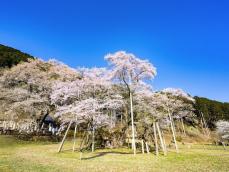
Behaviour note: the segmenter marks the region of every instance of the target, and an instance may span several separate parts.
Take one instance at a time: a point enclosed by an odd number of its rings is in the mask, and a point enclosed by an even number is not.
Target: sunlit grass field
[[[223,149],[223,147],[219,146],[187,145],[180,145],[180,153],[177,155],[172,149],[166,157],[162,155],[156,157],[153,153],[147,154],[141,154],[140,150],[136,156],[131,155],[131,150],[126,148],[120,149],[105,149],[97,150],[93,153],[89,152],[83,152],[82,159],[80,161],[80,153],[77,151],[73,153],[72,150],[72,142],[68,140],[64,146],[63,152],[57,153],[58,144],[47,142],[26,142],[17,140],[10,136],[0,136],[0,172],[9,172],[7,171],[18,172],[26,171],[43,172],[63,172],[68,171],[72,172],[74,171],[78,172],[104,171],[141,171],[145,172],[150,171],[167,171],[171,172],[194,171],[198,172],[201,171],[206,171],[208,172],[213,171],[217,172],[222,171],[229,171],[229,151]]]

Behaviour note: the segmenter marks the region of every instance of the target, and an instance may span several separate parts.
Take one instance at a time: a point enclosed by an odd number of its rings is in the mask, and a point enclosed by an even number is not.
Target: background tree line
[[[195,103],[194,108],[195,106],[197,116],[200,117],[201,117],[201,112],[202,112],[205,119],[207,123],[210,128],[215,128],[215,122],[221,120],[229,120],[229,103],[225,103],[213,100],[207,99],[208,98],[198,97],[196,95],[195,99]]]
[[[16,49],[6,46],[0,44],[0,68],[3,67],[12,67],[13,65],[17,65],[19,62],[24,61],[22,62],[28,61],[28,59],[34,58],[34,57],[26,53],[24,53]]]

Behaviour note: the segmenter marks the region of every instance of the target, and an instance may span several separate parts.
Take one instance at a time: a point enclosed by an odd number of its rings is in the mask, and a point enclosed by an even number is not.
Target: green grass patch
[[[140,149],[136,156],[133,155],[131,150],[126,148],[114,149],[100,149],[93,153],[87,151],[82,153],[82,160],[80,160],[80,153],[77,151],[72,153],[72,140],[67,141],[64,147],[63,152],[57,153],[58,144],[47,142],[31,142],[21,141],[9,136],[0,136],[0,171],[7,172],[25,172],[29,171],[34,172],[50,172],[75,171],[79,172],[103,171],[145,171],[143,172],[152,171],[171,171],[176,172],[195,171],[211,171],[209,172],[229,171],[229,151],[224,150],[222,146],[200,145],[180,145],[180,153],[176,154],[174,150],[169,150],[168,156],[161,155],[157,158],[153,153],[147,154],[141,154]]]

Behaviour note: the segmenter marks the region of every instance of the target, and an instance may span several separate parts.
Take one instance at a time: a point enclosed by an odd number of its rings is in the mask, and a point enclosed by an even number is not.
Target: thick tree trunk
[[[133,106],[133,99],[131,91],[130,93],[130,103],[131,117],[132,132],[132,148],[134,152],[134,155],[136,155],[136,150],[135,135],[134,121]]]
[[[61,143],[58,150],[58,154],[60,152],[62,148],[66,138],[68,132],[71,126],[72,122],[71,120],[69,124],[69,125],[66,131]]]
[[[129,120],[128,116],[129,116],[128,106],[124,106],[124,112],[123,116],[124,114],[124,118],[126,125],[128,122],[128,118]]]
[[[181,120],[183,131],[184,136],[186,136],[185,126],[184,125],[183,118],[181,118]]]
[[[127,135],[128,139],[127,140],[128,144],[128,148],[130,148],[130,139],[128,138],[130,138],[129,134]]]
[[[44,127],[44,123],[42,123],[41,129],[45,128]]]
[[[74,137],[73,149],[73,153],[75,151],[76,139],[76,134],[77,128],[77,124],[75,124]]]
[[[142,154],[144,154],[144,143],[143,138],[141,142],[142,144]]]
[[[176,129],[175,120],[171,117],[172,118],[172,122],[175,135],[176,137],[177,133],[176,135]]]
[[[159,155],[158,146],[157,136],[156,129],[156,125],[154,121],[153,124],[154,136],[155,148],[155,152],[157,156]]]
[[[177,123],[177,129],[181,136],[182,133],[183,135],[183,130],[181,125],[180,124],[182,123],[178,123],[181,121],[179,119]],[[174,122],[174,126],[176,126],[175,124],[175,120]]]
[[[85,144],[88,146],[86,147],[92,146],[88,144],[90,144],[90,139],[91,133],[88,131],[86,135],[85,142]]]
[[[175,128],[173,124],[173,120],[169,111],[169,115],[171,127],[173,138],[176,150],[177,154],[179,152],[177,143],[176,138]]]
[[[156,126],[157,128],[160,141],[161,145],[164,155],[167,155],[165,149],[164,143],[161,133],[160,128],[158,122],[156,122]]]
[[[111,110],[109,111],[110,117],[110,126],[112,126],[112,114]]]

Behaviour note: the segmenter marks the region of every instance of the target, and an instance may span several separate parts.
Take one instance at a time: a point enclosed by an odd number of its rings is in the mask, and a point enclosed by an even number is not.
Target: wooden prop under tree
[[[156,122],[156,126],[158,133],[161,145],[164,155],[167,155],[166,149],[164,143],[161,132],[160,127],[158,123],[159,122]]]
[[[176,134],[174,124],[172,117],[170,113],[170,111],[168,108],[168,113],[169,111],[168,115],[170,120],[171,129],[174,143],[175,144],[176,152],[179,153],[179,151],[176,139]]]
[[[130,103],[131,117],[131,121],[132,135],[132,148],[134,152],[134,155],[136,155],[136,149],[135,134],[134,121],[133,106],[133,96],[130,90]]]
[[[76,139],[76,134],[77,128],[77,124],[75,124],[74,134],[74,138],[73,149],[73,153],[75,151]]]
[[[162,137],[164,144],[164,146],[166,154],[167,154],[167,150],[166,143],[164,135],[163,130],[161,130]]]
[[[68,133],[73,123],[72,119],[69,123],[69,124],[62,140],[58,149],[58,153],[61,152],[62,149]],[[89,135],[85,130],[84,135],[82,141],[80,145],[80,150],[81,154],[80,157],[82,154],[82,148],[83,146],[85,141],[88,142],[89,140]],[[77,124],[76,122],[75,122],[74,134],[73,143],[72,151],[74,152],[75,151],[76,141]],[[95,129],[93,125],[92,130],[92,152],[94,152],[95,148],[94,149],[95,143]],[[89,127],[89,123],[88,125],[87,129]]]
[[[67,129],[61,143],[58,149],[58,153],[61,152],[62,148],[64,143],[69,130],[72,124],[72,121],[70,121]]]
[[[95,127],[93,125],[92,130],[92,152],[94,152],[95,148]]]
[[[155,150],[156,156],[158,156],[159,155],[158,146],[157,134],[156,129],[156,122],[153,122],[153,130],[154,136]]]
[[[145,142],[147,154],[149,154],[150,153],[149,148],[149,146],[147,142]]]
[[[142,138],[141,142],[142,146],[142,154],[144,154],[144,140]]]
[[[84,133],[83,138],[80,145],[80,161],[82,158],[83,151],[82,153],[84,142],[87,135],[88,137],[88,134],[85,130]]]

